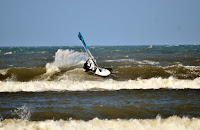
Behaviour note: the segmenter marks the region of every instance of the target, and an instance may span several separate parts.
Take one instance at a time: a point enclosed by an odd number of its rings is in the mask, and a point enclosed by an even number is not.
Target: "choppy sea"
[[[82,66],[87,59],[87,55],[82,46],[32,47],[0,47],[0,129],[93,129],[167,129],[200,129],[200,45],[165,45],[161,46],[157,45],[151,46],[90,46],[89,48],[96,60],[99,66],[103,67],[111,71],[111,75],[107,77],[101,77],[89,72],[84,72]]]

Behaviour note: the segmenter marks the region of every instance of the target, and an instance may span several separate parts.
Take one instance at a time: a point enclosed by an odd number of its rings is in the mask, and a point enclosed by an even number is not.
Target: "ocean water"
[[[87,55],[82,46],[40,47],[0,47],[0,129],[96,129],[182,129],[200,129],[200,45],[154,46],[90,46],[89,48],[96,60],[99,66],[109,69],[111,71],[111,75],[107,77],[101,77],[88,72],[83,72],[82,66],[87,59]]]

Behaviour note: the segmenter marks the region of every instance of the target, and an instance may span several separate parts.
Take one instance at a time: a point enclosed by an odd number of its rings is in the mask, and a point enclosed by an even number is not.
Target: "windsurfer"
[[[92,60],[90,58],[84,63],[83,68],[85,72],[92,70],[93,72],[95,68],[95,66]]]

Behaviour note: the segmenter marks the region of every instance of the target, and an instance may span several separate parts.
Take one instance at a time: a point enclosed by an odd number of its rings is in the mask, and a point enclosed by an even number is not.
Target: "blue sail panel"
[[[80,32],[79,32],[78,36],[84,47],[84,48],[86,51],[88,55],[92,60],[96,66],[98,66],[94,59],[94,58],[88,48],[83,38],[83,37]]]

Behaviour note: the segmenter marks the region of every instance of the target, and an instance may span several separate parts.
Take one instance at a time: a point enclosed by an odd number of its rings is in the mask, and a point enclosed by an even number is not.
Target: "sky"
[[[88,45],[163,45],[168,44],[172,45],[183,44],[200,44],[200,0],[0,0],[0,46],[76,46],[81,44],[78,38],[78,32],[81,32],[85,40]]]

